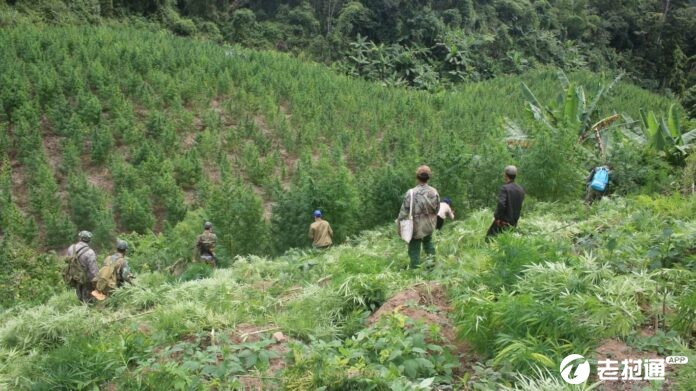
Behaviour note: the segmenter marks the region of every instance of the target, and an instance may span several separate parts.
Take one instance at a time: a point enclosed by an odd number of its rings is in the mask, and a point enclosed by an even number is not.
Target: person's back
[[[586,191],[585,202],[591,205],[594,201],[603,197],[607,190],[612,171],[610,165],[604,165],[593,168],[585,179],[586,183]]]
[[[506,230],[516,227],[520,218],[522,206],[525,195],[524,189],[515,182],[517,174],[517,167],[510,165],[505,167],[503,174],[504,178],[504,182],[499,191],[496,209],[494,213],[494,220],[486,234],[486,241],[489,241],[493,237]]]
[[[197,241],[199,249],[202,255],[206,254],[208,255],[212,255],[214,251],[215,243],[216,245],[217,238],[215,234],[207,230],[198,236]]]
[[[117,252],[109,256],[105,261],[105,266],[109,265],[113,266],[116,279],[117,286],[119,287],[123,286],[126,282],[130,281],[133,277],[128,261],[128,259],[123,253]]]
[[[413,196],[413,209],[412,213],[414,225],[413,239],[420,239],[433,233],[436,227],[437,221],[437,216],[440,204],[439,199],[439,195],[436,189],[423,182],[410,190],[409,191]],[[410,207],[410,199],[407,195],[404,205],[408,203]],[[406,207],[405,216],[408,216],[408,211]]]
[[[440,205],[440,199],[437,190],[427,184],[428,181],[432,175],[432,172],[428,166],[422,164],[416,171],[417,186],[409,190],[404,197],[397,220],[398,222],[412,218],[413,228],[412,234],[408,244],[408,254],[410,259],[410,263],[409,267],[413,269],[419,267],[420,263],[420,255],[421,249],[430,257],[435,256],[435,247],[432,241],[432,235],[436,228],[437,224],[437,215]]]
[[[312,245],[317,248],[324,248],[332,245],[332,238],[333,232],[329,224],[326,220],[318,219],[310,225],[310,231],[309,235],[313,242]]]
[[[495,215],[496,218],[504,221],[513,226],[517,226],[520,216],[525,193],[523,188],[515,182],[511,182],[503,185],[500,192],[506,194],[506,203],[498,203],[498,209]]]
[[[94,279],[97,275],[98,271],[96,260],[97,256],[94,250],[90,248],[88,243],[91,239],[92,235],[89,231],[82,231],[78,234],[80,241],[70,246],[67,250],[67,256],[69,257],[77,256],[77,259],[85,274],[85,281],[75,286],[76,294],[79,300],[83,302],[89,302],[92,298],[91,293]]]
[[[217,237],[212,231],[212,223],[206,222],[204,225],[204,232],[197,237],[196,245],[197,251],[197,256],[200,261],[204,261],[212,266],[216,266],[217,262],[216,260],[215,247],[217,241]]]
[[[128,249],[128,245],[125,241],[119,240],[117,244],[117,252],[105,258],[102,266],[95,280],[95,289],[91,294],[99,300],[104,300],[113,291],[117,288],[123,286],[125,282],[130,282],[134,277],[131,272],[128,264],[128,260],[125,255]]]

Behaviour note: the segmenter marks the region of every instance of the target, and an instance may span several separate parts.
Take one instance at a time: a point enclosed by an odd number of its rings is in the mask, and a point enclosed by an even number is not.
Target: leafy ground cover
[[[137,286],[120,289],[102,306],[91,308],[78,305],[72,292],[60,292],[44,305],[15,307],[0,314],[0,386],[15,389],[293,389],[425,389],[448,386],[460,389],[569,389],[557,374],[560,360],[571,352],[591,357],[649,358],[683,354],[693,359],[696,326],[694,292],[696,285],[696,199],[673,196],[610,198],[587,208],[578,203],[528,203],[518,233],[501,236],[494,244],[485,244],[482,237],[490,218],[490,210],[478,210],[445,227],[436,237],[438,253],[428,269],[408,272],[405,247],[387,227],[367,232],[325,252],[293,250],[275,258],[239,257],[228,267],[215,270],[207,277],[185,281],[158,271],[140,273]],[[694,365],[669,368],[664,382],[633,384],[637,388],[691,390],[696,384]],[[631,385],[604,382],[599,389],[630,389]],[[136,271],[147,264],[134,258]],[[142,244],[156,237],[142,237]]]

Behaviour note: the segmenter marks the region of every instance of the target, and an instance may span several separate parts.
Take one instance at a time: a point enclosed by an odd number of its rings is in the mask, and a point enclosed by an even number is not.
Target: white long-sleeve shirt
[[[454,219],[454,214],[451,208],[447,203],[443,202],[441,202],[439,207],[438,216],[444,220],[448,217],[450,217],[453,221]]]

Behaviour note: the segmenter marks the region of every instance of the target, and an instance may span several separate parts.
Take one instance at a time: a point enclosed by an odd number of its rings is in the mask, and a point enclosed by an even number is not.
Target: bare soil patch
[[[230,335],[230,339],[233,343],[256,342],[260,341],[264,339],[272,338],[275,343],[267,347],[268,351],[274,353],[275,357],[270,359],[269,363],[269,367],[267,371],[239,376],[239,379],[242,384],[244,390],[265,390],[278,388],[276,384],[268,380],[273,380],[278,372],[286,367],[285,356],[289,352],[288,343],[292,340],[280,332],[278,327],[272,324],[260,326],[248,324],[239,324]]]
[[[597,360],[605,360],[609,359],[619,362],[618,380],[606,380],[599,386],[598,390],[611,391],[637,391],[646,389],[650,389],[651,382],[644,380],[621,380],[622,376],[621,371],[623,367],[621,363],[624,360],[633,360],[656,359],[665,358],[659,356],[656,352],[650,351],[642,351],[628,345],[624,342],[616,339],[606,339],[601,342],[594,352],[594,358]],[[674,371],[671,366],[665,364],[665,380],[660,390],[672,390],[672,384],[670,378]],[[651,330],[643,329],[640,334],[651,335]],[[643,367],[638,378],[645,376]],[[593,375],[593,382],[598,381],[598,377]]]
[[[443,287],[436,283],[420,283],[398,293],[388,300],[368,318],[368,325],[373,325],[386,315],[397,313],[404,315],[416,321],[421,321],[438,326],[444,342],[452,347],[453,353],[459,356],[460,367],[456,373],[461,374],[472,369],[473,365],[480,360],[471,347],[466,341],[456,340],[456,328],[448,315],[452,311]]]

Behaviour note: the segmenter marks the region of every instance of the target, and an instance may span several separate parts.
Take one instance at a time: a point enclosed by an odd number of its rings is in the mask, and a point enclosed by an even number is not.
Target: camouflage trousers
[[[79,285],[75,288],[78,300],[79,300],[84,303],[91,303],[93,300],[91,293],[93,289],[91,284],[87,284],[89,285]]]

